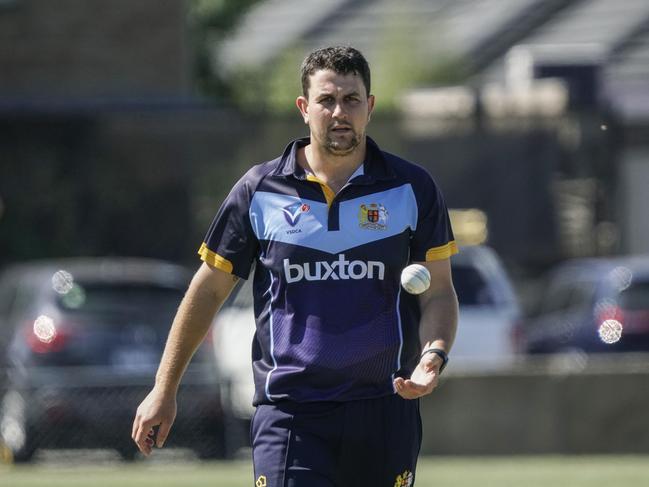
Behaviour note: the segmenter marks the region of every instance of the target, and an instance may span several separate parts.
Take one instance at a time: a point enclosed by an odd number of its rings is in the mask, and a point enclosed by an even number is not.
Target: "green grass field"
[[[649,485],[649,456],[534,456],[536,457],[440,458],[421,458],[418,468],[417,487],[439,486],[460,487],[640,487]],[[201,463],[193,462],[167,464],[143,461],[132,465],[118,463],[102,466],[87,465],[76,467],[45,464],[30,466],[0,466],[0,486],[7,487],[169,487],[173,486],[249,487],[253,485],[250,463],[246,461]]]

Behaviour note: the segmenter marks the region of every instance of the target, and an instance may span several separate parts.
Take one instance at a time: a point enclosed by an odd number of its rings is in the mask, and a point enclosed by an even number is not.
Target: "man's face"
[[[352,153],[363,140],[367,124],[374,105],[374,95],[367,96],[365,87],[361,76],[352,73],[344,75],[338,74],[330,70],[319,70],[310,76],[310,86],[307,99],[303,96],[299,97],[296,102],[305,121],[310,127],[312,142],[317,144],[330,154],[336,156],[344,156]]]

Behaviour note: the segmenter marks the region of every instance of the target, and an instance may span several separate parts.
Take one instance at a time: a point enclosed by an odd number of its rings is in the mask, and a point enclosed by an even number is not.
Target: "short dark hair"
[[[366,89],[366,93],[369,97],[370,91],[370,68],[365,58],[360,51],[348,46],[336,46],[319,49],[314,51],[305,58],[300,69],[303,94],[307,98],[310,85],[310,76],[320,70],[330,70],[343,75],[353,73],[361,76]]]

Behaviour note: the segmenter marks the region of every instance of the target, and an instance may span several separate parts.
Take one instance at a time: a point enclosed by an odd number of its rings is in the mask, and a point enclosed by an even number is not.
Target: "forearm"
[[[204,264],[194,277],[180,305],[173,322],[156,376],[156,387],[162,390],[175,393],[187,366],[196,350],[205,338],[215,315],[229,294],[237,279],[213,269],[206,269]],[[221,273],[218,277],[218,285],[214,285],[214,277],[209,274],[214,272]]]
[[[419,296],[421,313],[420,326],[421,351],[431,348],[440,349],[446,353],[450,352],[455,336],[458,314],[458,303],[450,275],[450,262],[446,261],[425,263],[432,276],[430,288]],[[434,353],[426,353],[421,356],[418,363],[409,378],[397,377],[394,381],[395,391],[405,399],[415,399],[431,393],[437,385],[439,380],[439,375],[446,362],[444,354]]]
[[[427,301],[422,305],[422,313],[420,325],[420,338],[423,350],[427,348],[439,348],[449,353],[453,344],[457,328],[458,314],[458,303],[456,294],[452,286],[451,287],[437,292],[428,297]]]

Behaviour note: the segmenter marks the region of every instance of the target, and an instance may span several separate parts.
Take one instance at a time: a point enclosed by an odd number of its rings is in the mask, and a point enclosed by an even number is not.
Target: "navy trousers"
[[[283,402],[258,406],[251,425],[255,482],[256,487],[409,487],[413,485],[422,432],[418,400],[406,400],[395,394],[380,398],[346,402],[299,403]]]

